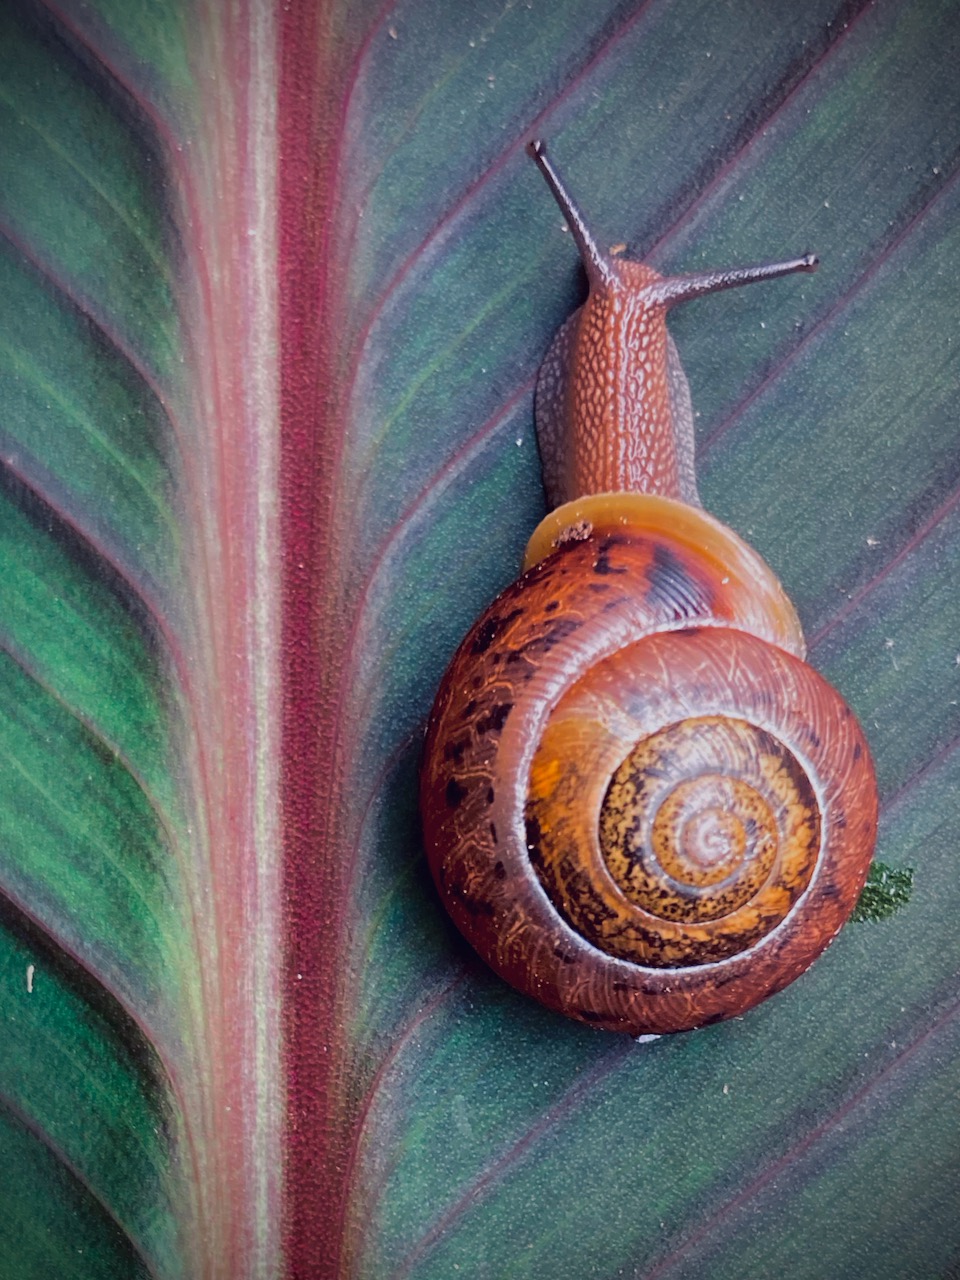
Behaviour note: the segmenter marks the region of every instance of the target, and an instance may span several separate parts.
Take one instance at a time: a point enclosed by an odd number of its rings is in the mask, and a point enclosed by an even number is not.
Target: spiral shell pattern
[[[791,611],[764,578],[770,571],[735,536],[700,513],[694,515],[732,540],[732,552],[719,560],[715,544],[671,530],[667,500],[651,499],[627,521],[592,510],[564,525],[523,577],[498,598],[469,634],[446,675],[429,727],[422,779],[422,810],[429,863],[447,908],[468,940],[503,977],[551,1007],[596,1025],[637,1034],[687,1029],[742,1012],[796,978],[831,941],[853,908],[867,874],[876,827],[876,786],[865,739],[851,712],[825,680],[785,647],[803,645]]]

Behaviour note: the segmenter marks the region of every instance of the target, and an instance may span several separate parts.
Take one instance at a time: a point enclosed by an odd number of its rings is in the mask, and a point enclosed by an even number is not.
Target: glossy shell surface
[[[532,567],[497,599],[468,635],[446,675],[428,730],[421,799],[428,860],[447,909],[472,945],[503,978],[561,1012],[605,1028],[637,1034],[687,1029],[740,1013],[796,978],[836,936],[863,887],[875,838],[876,804],[870,753],[854,717],[828,683],[784,647],[803,647],[792,611],[776,584],[759,596],[752,560],[723,564],[700,532],[677,538],[640,512],[630,519],[608,515],[602,505],[570,522],[562,513],[531,551]]]

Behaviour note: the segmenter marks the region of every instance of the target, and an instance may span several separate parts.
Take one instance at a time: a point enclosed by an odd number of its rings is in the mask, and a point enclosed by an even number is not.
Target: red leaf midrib
[[[283,985],[286,1086],[284,1244],[286,1275],[302,1280],[340,1275],[351,1111],[346,1104],[346,1021],[343,1016],[341,968],[350,875],[336,823],[339,777],[335,709],[343,662],[343,623],[335,604],[340,595],[338,561],[344,550],[338,534],[337,484],[343,441],[335,374],[338,324],[336,265],[331,249],[350,91],[378,22],[374,20],[352,58],[335,37],[335,0],[292,0],[280,19],[278,132],[280,148],[278,180],[281,387],[280,516],[283,556],[281,770],[284,942]]]

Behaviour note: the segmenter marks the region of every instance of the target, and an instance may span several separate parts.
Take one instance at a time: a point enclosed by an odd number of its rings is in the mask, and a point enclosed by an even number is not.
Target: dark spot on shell
[[[574,618],[556,618],[545,625],[541,634],[525,643],[522,648],[524,653],[533,650],[548,652],[583,626],[581,620]]]
[[[576,956],[567,952],[560,947],[556,947],[554,950],[555,957],[565,964],[571,964],[576,963]]]
[[[451,896],[457,898],[465,911],[472,916],[482,916],[493,917],[495,913],[494,907],[490,902],[467,893],[461,886],[455,886],[452,891]]]
[[[616,566],[610,563],[610,552],[616,545],[622,545],[625,540],[614,536],[608,536],[602,540],[599,546],[596,560],[594,564],[594,572],[599,575],[624,574],[629,570],[624,566]]]
[[[513,707],[513,702],[503,702],[495,705],[485,714],[478,719],[476,726],[477,733],[481,735],[486,734],[492,731],[499,733],[502,729]]]
[[[457,808],[468,793],[466,788],[460,785],[455,778],[450,778],[447,784],[445,794],[446,802],[449,808],[453,809]]]
[[[601,1012],[597,1012],[581,1009],[577,1011],[579,1017],[588,1022],[605,1022],[609,1020],[607,1015]]]
[[[676,619],[692,617],[708,611],[711,605],[711,594],[704,583],[696,579],[690,572],[683,560],[664,543],[658,541],[654,548],[653,561],[647,571],[648,595],[652,602],[664,608]]]
[[[542,838],[542,833],[538,820],[534,816],[527,814],[525,821],[525,830],[526,846],[531,859],[535,864],[539,861]]]
[[[862,748],[860,743],[855,743],[853,750],[853,758],[858,761],[862,755]]]
[[[560,606],[560,602],[557,600],[552,600],[546,604],[544,611],[548,613],[555,612]]]
[[[470,736],[447,742],[444,750],[444,758],[449,761],[453,761],[458,764],[462,761],[463,756],[470,745]]]
[[[486,799],[486,803],[489,805],[493,804],[495,795],[493,787],[489,787],[487,792]]]
[[[499,860],[495,863],[493,870],[494,877],[499,881],[504,881],[507,877],[507,872],[503,862]],[[496,838],[494,835],[494,840],[496,843]]]
[[[696,627],[684,627],[675,629],[671,634],[677,636],[697,636],[702,630],[702,628]]]
[[[495,846],[498,842],[498,839],[496,826],[494,822],[489,822],[489,829],[492,842]]]
[[[509,625],[513,621],[522,614],[523,610],[518,608],[503,616],[494,614],[485,618],[478,626],[472,641],[471,650],[474,655],[484,654]]]
[[[594,566],[594,572],[599,575],[616,574],[622,574],[626,572],[625,567],[615,567],[611,566],[607,557],[601,554],[598,558]]]
[[[612,989],[617,992],[626,992],[630,990],[630,984],[623,981],[614,981]]]
[[[474,654],[479,655],[486,652],[497,636],[502,627],[500,620],[496,618],[488,618],[483,621],[478,628],[471,647]]]

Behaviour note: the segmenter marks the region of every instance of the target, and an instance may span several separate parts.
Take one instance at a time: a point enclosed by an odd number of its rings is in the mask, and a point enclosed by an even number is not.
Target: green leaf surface
[[[960,231],[960,8],[956,2],[715,0],[400,0],[269,5],[262,0],[9,0],[0,13],[0,1093],[0,1277],[12,1280],[57,1276],[463,1278],[924,1277],[948,1274],[959,1254],[957,816],[960,797],[960,389],[956,378]],[[563,1020],[506,987],[479,963],[445,918],[423,862],[415,793],[422,729],[445,665],[480,610],[512,577],[544,505],[533,428],[533,380],[554,331],[584,295],[573,243],[523,147],[544,135],[600,240],[676,272],[818,252],[820,272],[690,303],[670,317],[697,411],[698,474],[705,506],[757,546],[797,603],[815,665],[840,689],[866,726],[882,787],[879,856],[894,878],[914,871],[910,901],[889,918],[847,928],[807,976],[744,1018],[642,1045]],[[290,465],[285,431],[317,420],[316,454]],[[299,615],[317,689],[297,684],[292,618]],[[309,761],[290,747],[288,721],[316,746]],[[307,818],[290,802],[292,777],[316,807]],[[301,515],[313,531],[307,553],[288,531]]]
[[[200,1194],[187,1159],[201,1069],[195,1052],[197,943],[186,870],[190,793],[174,766],[183,687],[175,672],[174,618],[185,616],[176,477],[184,462],[170,415],[182,364],[182,328],[174,295],[176,236],[162,179],[161,146],[144,110],[74,32],[70,19],[42,6],[13,3],[0,14],[0,452],[0,744],[4,765],[0,787],[0,1117],[0,1271],[5,1277],[185,1275]]]

